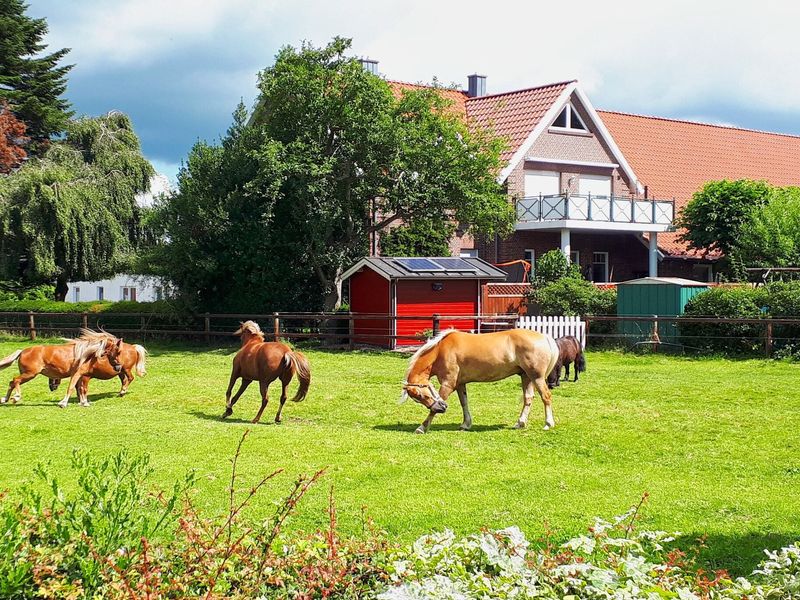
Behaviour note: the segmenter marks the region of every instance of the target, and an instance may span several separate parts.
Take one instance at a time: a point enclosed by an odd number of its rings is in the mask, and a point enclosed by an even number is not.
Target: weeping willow
[[[30,285],[56,282],[56,298],[64,299],[68,280],[97,280],[130,268],[142,239],[141,212],[135,196],[146,191],[154,169],[142,155],[139,141],[127,116],[116,112],[97,118],[83,118],[70,122],[64,139],[53,143],[43,157],[31,161],[10,176],[0,178],[0,272],[3,278],[18,280]]]

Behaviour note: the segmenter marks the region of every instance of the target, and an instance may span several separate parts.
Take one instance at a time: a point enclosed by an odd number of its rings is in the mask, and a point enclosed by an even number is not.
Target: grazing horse
[[[110,380],[118,376],[121,382],[120,397],[125,395],[131,382],[135,379],[134,370],[141,377],[146,374],[146,367],[145,363],[147,352],[144,346],[122,343],[118,360],[122,369],[115,369],[105,357],[93,363],[89,371],[81,377],[77,387],[79,397],[88,401],[88,386],[90,379]],[[49,385],[51,391],[55,391],[59,387],[61,379],[50,378]]]
[[[515,428],[522,428],[526,426],[535,388],[543,401],[545,412],[545,430],[554,427],[550,392],[545,380],[557,361],[558,350],[554,340],[549,336],[533,331],[516,329],[494,333],[472,334],[451,329],[443,332],[426,343],[411,358],[403,386],[403,398],[408,395],[431,411],[424,422],[416,429],[416,433],[425,433],[436,414],[445,412],[447,408],[446,400],[453,391],[457,391],[463,414],[462,430],[469,430],[473,421],[468,406],[466,384],[474,382],[488,382],[501,380],[513,375],[521,375],[523,395],[523,408]],[[429,380],[435,375],[440,385],[438,392]]]
[[[581,343],[575,336],[563,336],[555,340],[559,350],[559,358],[554,368],[548,377],[548,386],[552,388],[560,385],[561,369],[565,368],[565,381],[569,381],[569,376],[570,364],[575,363],[575,372],[573,381],[577,381],[580,372],[585,372],[586,368],[586,363]]]
[[[105,332],[96,332],[82,328],[80,337],[67,343],[58,345],[39,345],[16,351],[0,361],[0,369],[6,368],[17,361],[20,374],[12,379],[6,396],[0,399],[0,404],[9,401],[16,404],[21,398],[20,385],[42,374],[52,379],[70,378],[66,394],[58,406],[65,408],[80,378],[94,367],[95,363],[105,357],[112,368],[119,372],[122,368],[118,360],[123,341]],[[88,400],[79,396],[80,406],[89,406]]]
[[[275,424],[280,423],[283,407],[287,399],[287,388],[293,376],[297,374],[300,386],[292,401],[299,402],[306,398],[311,378],[309,362],[303,354],[292,350],[288,345],[278,342],[265,342],[263,332],[255,321],[245,321],[235,333],[241,336],[242,344],[241,348],[234,358],[232,371],[226,395],[226,409],[222,416],[223,419],[231,415],[235,404],[253,380],[259,381],[262,400],[261,407],[252,422],[258,423],[268,403],[268,386],[276,379],[280,379],[282,386],[280,405],[275,418]],[[231,394],[235,383],[240,377],[243,381],[232,399]]]

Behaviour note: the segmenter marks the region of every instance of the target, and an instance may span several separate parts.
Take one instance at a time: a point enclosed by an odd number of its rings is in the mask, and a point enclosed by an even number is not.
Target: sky
[[[46,18],[50,28],[47,41],[51,48],[72,48],[66,62],[74,63],[66,95],[79,115],[98,115],[115,109],[130,114],[147,158],[172,181],[195,141],[216,142],[230,124],[232,113],[240,99],[252,108],[256,97],[257,73],[271,64],[279,48],[308,41],[320,47],[336,35],[353,38],[352,55],[376,59],[381,76],[396,80],[466,85],[467,74],[486,74],[488,94],[577,78],[596,108],[671,117],[800,135],[800,77],[795,77],[800,54],[796,28],[800,18],[800,3],[787,0],[666,0],[541,2],[537,0],[492,2],[417,0],[294,0],[29,0],[29,15]]]

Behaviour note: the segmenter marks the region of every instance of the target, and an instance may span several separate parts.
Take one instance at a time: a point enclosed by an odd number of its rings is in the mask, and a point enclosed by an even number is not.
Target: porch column
[[[658,277],[658,257],[657,234],[656,232],[650,232],[649,235],[648,256],[649,262],[649,277]]]
[[[562,228],[560,231],[561,235],[561,250],[564,255],[569,262],[571,253],[571,248],[570,229],[566,228]]]

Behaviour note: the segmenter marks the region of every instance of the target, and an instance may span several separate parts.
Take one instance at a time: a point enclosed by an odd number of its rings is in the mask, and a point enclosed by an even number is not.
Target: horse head
[[[119,359],[122,349],[123,339],[119,338],[109,337],[106,341],[103,350],[103,354],[108,360],[115,372],[119,373],[122,369],[122,365]]]
[[[423,383],[411,383],[407,381],[403,383],[403,392],[401,398],[403,401],[407,396],[411,397],[414,401],[421,404],[437,415],[443,413],[448,409],[447,403],[443,400],[433,385],[430,381]]]
[[[245,343],[254,338],[264,342],[264,334],[256,321],[249,320],[244,322],[240,322],[240,327],[234,333],[234,335],[239,335],[243,343]]]

